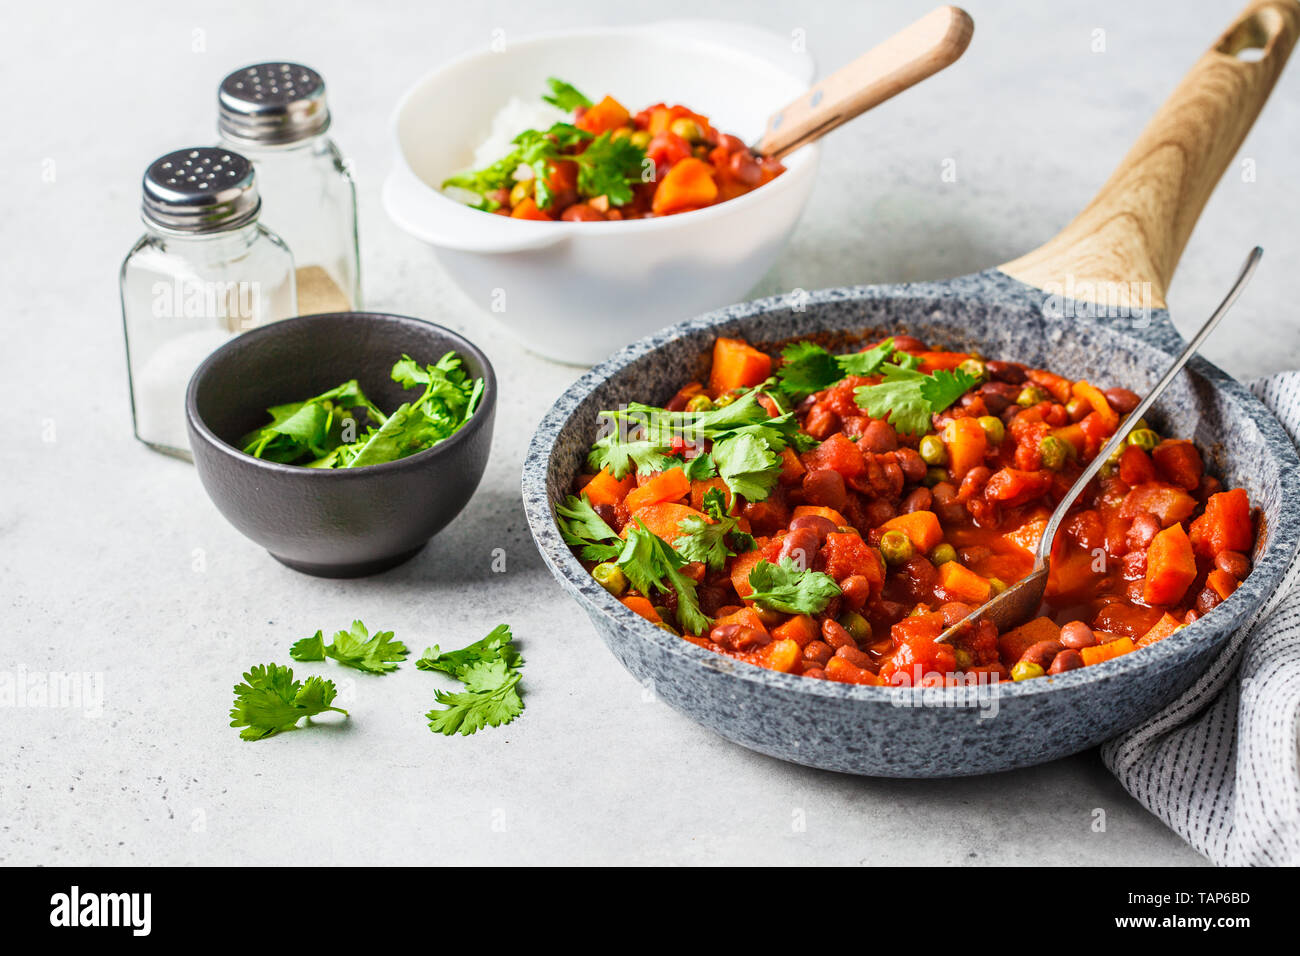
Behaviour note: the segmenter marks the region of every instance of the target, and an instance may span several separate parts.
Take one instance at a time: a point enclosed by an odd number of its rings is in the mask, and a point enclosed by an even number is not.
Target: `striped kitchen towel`
[[[1102,745],[1102,759],[1129,793],[1209,859],[1220,865],[1300,865],[1300,587],[1300,564],[1296,562],[1274,595],[1232,638],[1222,654],[1196,684],[1162,712],[1135,729]],[[1290,372],[1251,382],[1251,389],[1277,416],[1294,442],[1300,435],[1300,372]]]

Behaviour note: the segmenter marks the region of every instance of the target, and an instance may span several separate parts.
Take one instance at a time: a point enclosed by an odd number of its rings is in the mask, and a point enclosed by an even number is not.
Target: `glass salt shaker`
[[[295,63],[269,62],[238,69],[223,79],[218,93],[220,143],[245,154],[254,163],[264,204],[263,221],[285,239],[295,256],[300,314],[309,314],[360,309],[360,286],[355,185],[342,155],[327,133],[331,121],[322,77],[312,69]]]
[[[142,216],[146,230],[121,265],[120,286],[135,436],[153,449],[189,460],[190,456],[185,419],[185,391],[194,370],[213,350],[247,329],[298,314],[293,256],[282,240],[259,223],[260,202],[253,166],[245,157],[220,147],[183,149],[163,156],[149,166],[143,180]]]

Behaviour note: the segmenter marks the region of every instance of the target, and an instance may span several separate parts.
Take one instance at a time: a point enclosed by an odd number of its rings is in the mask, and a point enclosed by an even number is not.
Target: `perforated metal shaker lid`
[[[222,81],[219,91],[219,131],[229,142],[247,145],[282,145],[292,143],[325,131],[331,122],[325,96],[325,84],[320,75],[304,65],[284,62],[270,62],[245,67],[231,73]]]
[[[192,147],[170,153],[154,161],[144,174],[142,214],[146,222],[168,232],[194,234],[224,231],[246,225],[256,219],[261,205],[251,161],[238,153],[216,147]]]

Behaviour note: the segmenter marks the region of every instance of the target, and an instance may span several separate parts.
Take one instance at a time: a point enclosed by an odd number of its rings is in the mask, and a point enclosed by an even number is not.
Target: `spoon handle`
[[[1112,454],[1122,446],[1137,423],[1166,389],[1215,328],[1237,299],[1253,274],[1263,253],[1263,249],[1257,246],[1249,254],[1236,281],[1224,299],[1171,365],[1160,380],[1131,413],[1126,417],[1110,440],[1092,460],[1059,503],[1044,531],[1037,550],[1035,568],[1044,567],[1048,561],[1053,541],[1069,508]]]
[[[773,115],[756,150],[759,155],[779,159],[941,70],[957,60],[968,46],[974,27],[971,17],[961,8],[945,6],[938,8],[815,85],[798,99]]]

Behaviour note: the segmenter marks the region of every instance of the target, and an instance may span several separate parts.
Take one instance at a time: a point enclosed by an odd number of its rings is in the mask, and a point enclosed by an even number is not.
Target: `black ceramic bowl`
[[[489,456],[497,392],[493,368],[480,349],[448,329],[415,318],[375,313],[338,313],[286,319],[245,333],[219,348],[198,368],[188,386],[186,407],[189,438],[201,482],[218,509],[239,531],[295,570],[324,577],[355,577],[384,571],[410,559],[463,509],[477,487]],[[389,412],[415,395],[390,379],[391,367],[404,353],[430,364],[452,349],[458,352],[471,376],[484,378],[485,389],[477,411],[457,433],[435,447],[397,461],[354,469],[321,470],[261,460],[242,453],[236,445],[241,436],[265,423],[268,406],[300,400],[356,377],[368,398]]]

